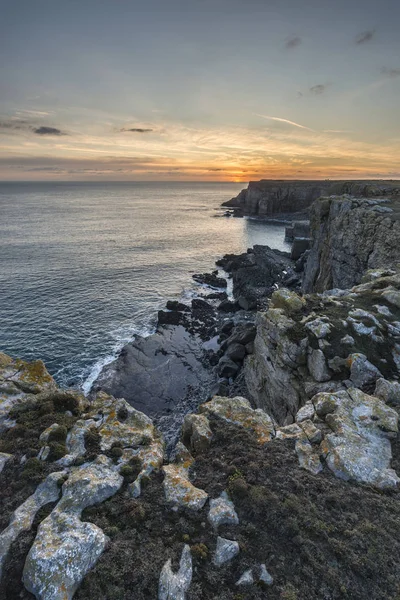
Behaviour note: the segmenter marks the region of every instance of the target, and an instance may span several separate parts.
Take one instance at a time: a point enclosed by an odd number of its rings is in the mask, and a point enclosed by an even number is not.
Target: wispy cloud
[[[59,136],[66,135],[66,133],[57,128],[45,126],[39,126],[41,127],[33,128],[33,132],[38,135],[48,135]]]
[[[334,129],[326,129],[322,131],[325,133],[331,133],[335,134],[346,133],[351,133],[354,131],[350,130]]]
[[[260,117],[264,119],[273,120],[273,121],[285,123],[299,128],[311,131],[314,131],[310,128],[302,125],[290,120],[282,118],[270,116],[263,115],[256,113],[255,112],[256,116]]]
[[[302,41],[301,37],[297,36],[292,36],[288,38],[285,43],[285,47],[288,49],[293,49],[301,45]]]
[[[125,132],[142,133],[146,133],[153,132],[154,130],[150,128],[124,128],[120,129],[121,132]]]
[[[324,93],[326,91],[327,85],[323,84],[318,84],[309,88],[310,93],[314,95],[320,95]]]
[[[394,78],[400,76],[400,68],[392,68],[382,67],[381,69],[381,73],[388,76],[389,77]]]
[[[362,44],[366,43],[372,40],[375,35],[376,31],[375,29],[373,29],[362,32],[355,37],[355,43],[359,45]]]

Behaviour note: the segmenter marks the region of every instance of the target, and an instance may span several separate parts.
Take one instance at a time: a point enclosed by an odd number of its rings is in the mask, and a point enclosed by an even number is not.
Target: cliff
[[[400,186],[391,190],[391,194],[384,198],[356,198],[348,195],[344,196],[323,198],[316,201],[310,209],[311,229],[311,250],[306,263],[303,285],[303,292],[319,292],[333,288],[349,288],[360,282],[363,274],[367,269],[396,267],[400,260]]]
[[[321,196],[332,195],[350,194],[357,197],[371,197],[389,194],[392,188],[399,185],[392,181],[339,181],[333,182],[328,180],[322,181],[314,180],[293,181],[285,180],[262,180],[257,182],[250,182],[247,189],[242,190],[237,197],[225,202],[222,206],[234,208],[246,215],[262,216],[264,217],[283,214],[289,215],[307,210],[314,201]]]
[[[77,392],[59,390],[41,362],[28,363],[0,354],[0,386],[2,403],[0,449],[0,498],[2,530],[0,534],[0,594],[6,600],[37,598],[41,600],[106,600],[127,598],[169,600],[262,600],[266,594],[273,600],[329,597],[383,600],[396,597],[398,586],[396,557],[400,550],[400,506],[396,492],[400,462],[398,435],[398,384],[380,378],[376,380],[374,396],[362,391],[361,371],[353,368],[351,386],[333,393],[317,393],[294,415],[296,423],[282,427],[263,409],[254,409],[244,397],[216,397],[200,406],[198,413],[184,417],[181,439],[169,459],[165,458],[163,441],[149,418],[122,400],[100,393],[90,402]],[[322,326],[315,335],[323,341],[327,331]],[[289,310],[298,304],[292,297]]]

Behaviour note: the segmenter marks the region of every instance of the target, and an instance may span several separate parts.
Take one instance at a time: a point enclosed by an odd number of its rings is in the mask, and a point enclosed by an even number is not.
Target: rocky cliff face
[[[223,206],[235,208],[245,215],[269,216],[291,214],[297,213],[306,210],[319,196],[349,194],[359,197],[374,197],[380,195],[386,196],[398,184],[394,182],[376,181],[306,181],[262,180],[257,182],[250,182],[247,189],[242,190],[238,196],[224,203]]]
[[[374,392],[377,380],[383,378],[396,382],[400,376],[400,276],[393,271],[371,271],[366,274],[362,284],[347,291],[337,290],[327,295],[299,297],[296,293],[281,289],[274,293],[268,311],[258,314],[254,354],[245,360],[245,375],[248,388],[254,402],[274,417],[279,424],[292,424],[298,409],[319,392],[335,392],[355,385],[366,392]]]
[[[400,187],[391,189],[391,194],[384,198],[355,198],[351,196],[328,197],[317,200],[310,209],[312,243],[305,270],[303,285],[304,293],[319,292],[333,288],[349,288],[360,282],[364,272],[368,269],[396,267],[400,259]]]

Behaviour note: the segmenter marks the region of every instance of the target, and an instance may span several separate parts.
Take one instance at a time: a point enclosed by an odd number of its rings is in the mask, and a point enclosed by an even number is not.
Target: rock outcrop
[[[280,216],[290,218],[297,213],[306,211],[316,199],[322,196],[347,194],[357,197],[385,197],[394,190],[398,189],[398,183],[391,181],[340,181],[318,180],[314,181],[308,180],[299,181],[277,180],[250,181],[247,189],[242,190],[237,197],[226,202],[221,206],[234,208],[244,215],[255,215],[263,217]]]
[[[367,392],[374,391],[376,382],[381,378],[390,381],[400,378],[400,311],[397,305],[397,295],[400,289],[400,275],[374,271],[365,274],[365,282],[346,291],[334,290],[327,295],[299,297],[296,293],[281,289],[272,296],[269,309],[257,315],[257,333],[253,354],[245,359],[245,375],[248,389],[254,402],[273,416],[280,425],[287,425],[294,421],[297,412],[316,392],[333,392],[353,386]]]
[[[320,292],[334,288],[346,289],[360,283],[364,272],[369,269],[396,268],[399,262],[400,228],[400,186],[392,191],[392,196],[381,198],[355,198],[351,196],[327,197],[318,199],[310,208],[312,242],[304,273],[303,291],[307,293]]]

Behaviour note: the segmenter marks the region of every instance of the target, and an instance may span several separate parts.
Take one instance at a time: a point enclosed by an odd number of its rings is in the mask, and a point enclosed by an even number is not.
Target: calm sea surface
[[[257,243],[285,250],[282,226],[268,225],[256,220],[214,217],[220,204],[238,193],[244,184],[163,183],[0,183],[0,351],[27,359],[41,358],[61,386],[81,386],[86,391],[105,363],[111,361],[122,346],[136,335],[150,332],[155,323],[156,312],[170,298],[188,295],[196,289],[190,274],[213,269],[215,259],[227,252],[240,252]]]

